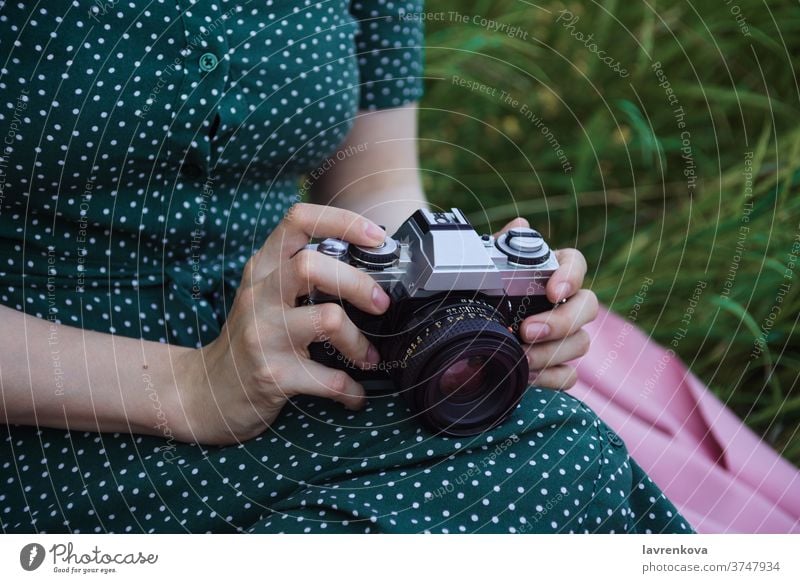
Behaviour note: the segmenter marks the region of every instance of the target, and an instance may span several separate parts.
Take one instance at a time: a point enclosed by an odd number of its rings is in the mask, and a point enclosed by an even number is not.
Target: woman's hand
[[[185,423],[176,434],[180,440],[227,445],[255,437],[273,422],[289,398],[303,393],[333,399],[352,409],[363,407],[364,389],[345,372],[326,367],[309,359],[308,344],[325,340],[358,365],[377,364],[381,357],[337,303],[297,307],[297,299],[316,289],[346,300],[363,311],[375,315],[382,314],[389,306],[390,298],[371,277],[353,267],[317,252],[302,250],[311,237],[337,237],[355,244],[373,246],[383,242],[385,234],[381,228],[356,213],[336,208],[298,203],[291,209],[263,246],[247,263],[239,290],[220,336],[207,346],[180,356],[176,372]]]
[[[569,389],[577,382],[576,370],[566,363],[587,353],[590,345],[589,335],[582,327],[593,320],[597,316],[598,300],[592,291],[581,288],[587,267],[584,256],[576,249],[560,249],[555,252],[560,266],[549,280],[546,290],[548,299],[554,303],[567,299],[566,303],[557,305],[554,309],[531,316],[525,319],[520,328],[520,336],[524,343],[530,369],[530,383],[542,387],[556,389]],[[500,233],[515,227],[529,227],[528,221],[518,217],[505,226]]]

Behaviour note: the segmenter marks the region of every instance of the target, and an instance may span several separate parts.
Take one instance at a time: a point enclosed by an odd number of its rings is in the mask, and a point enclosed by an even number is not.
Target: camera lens
[[[396,354],[404,354],[403,366],[398,371],[400,387],[406,396],[414,413],[434,432],[452,435],[473,435],[497,426],[514,409],[527,386],[528,364],[520,343],[508,329],[499,313],[491,306],[479,300],[448,298],[415,314],[406,332],[399,340]]]
[[[443,397],[457,403],[469,402],[485,391],[487,375],[486,368],[487,358],[482,356],[471,356],[458,360],[447,368],[438,379],[438,388]]]

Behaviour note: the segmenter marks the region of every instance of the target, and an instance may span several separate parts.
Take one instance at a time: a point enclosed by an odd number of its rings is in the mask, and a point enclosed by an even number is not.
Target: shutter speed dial
[[[400,256],[400,248],[398,242],[388,236],[379,246],[373,247],[359,246],[334,238],[327,238],[315,246],[317,251],[331,257],[344,261],[349,261],[358,267],[362,267],[374,271],[381,271],[395,264]]]
[[[374,247],[367,247],[354,245],[350,245],[349,250],[351,259],[357,264],[371,270],[379,271],[390,267],[399,259],[400,251],[398,243],[392,237],[387,237],[381,245]]]

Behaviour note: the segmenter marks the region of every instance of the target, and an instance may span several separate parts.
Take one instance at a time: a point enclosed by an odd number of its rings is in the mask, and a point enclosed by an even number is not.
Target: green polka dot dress
[[[387,108],[419,100],[422,90],[420,3],[388,0],[329,1],[60,0],[44,3],[11,2],[0,5],[0,260],[0,303],[40,318],[96,331],[198,347],[218,336],[246,261],[297,199],[299,179],[324,161],[345,137],[359,108]],[[0,440],[0,524],[3,532],[691,532],[691,527],[627,453],[624,444],[590,409],[568,395],[531,388],[510,421],[489,433],[462,439],[433,436],[419,426],[396,395],[371,398],[366,410],[351,413],[335,403],[311,398],[295,398],[260,437],[236,446],[210,448],[139,435],[79,433],[3,424]]]

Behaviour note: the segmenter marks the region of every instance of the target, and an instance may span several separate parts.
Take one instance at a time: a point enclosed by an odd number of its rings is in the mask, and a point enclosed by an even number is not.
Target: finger
[[[297,203],[289,209],[283,219],[271,234],[262,248],[262,252],[257,254],[256,265],[252,266],[256,272],[255,277],[264,277],[278,266],[282,259],[287,259],[307,245],[312,237],[321,238],[333,237],[342,239],[357,245],[376,246],[384,241],[386,234],[378,225],[362,216],[349,210],[334,207],[301,203]]]
[[[380,363],[380,356],[377,350],[369,341],[354,323],[350,320],[342,307],[334,302],[311,306],[306,306],[285,311],[285,324],[292,346],[305,348],[312,342],[321,342],[326,343],[326,349],[330,346],[362,368]]]
[[[529,380],[530,384],[539,387],[557,390],[567,390],[573,387],[577,381],[577,374],[574,368],[568,365],[560,365],[538,370],[530,371]]]
[[[587,269],[587,265],[582,253],[575,249],[560,249],[554,252],[559,262],[559,267],[551,276],[547,285],[547,297],[552,303],[556,303],[564,299],[571,297],[577,290],[581,289]]]
[[[551,310],[530,316],[524,320],[521,329],[521,339],[527,343],[561,339],[573,334],[596,317],[598,309],[598,301],[595,294],[590,290],[580,290],[565,303],[558,305]]]
[[[316,362],[304,359],[298,361],[283,381],[276,384],[278,389],[288,398],[299,395],[310,395],[334,400],[339,402],[349,409],[356,410],[362,408],[365,403],[365,393],[363,387],[355,381],[344,371],[330,368]]]
[[[328,206],[299,203],[290,208],[273,233],[280,244],[282,256],[290,256],[305,246],[310,238],[337,237],[358,245],[378,245],[384,241],[386,234],[379,226],[357,213],[344,209]]]
[[[495,237],[499,237],[503,233],[513,228],[525,227],[529,227],[529,223],[527,219],[521,217],[517,217],[505,225],[501,230],[494,234]]]
[[[279,294],[286,306],[294,307],[298,298],[317,290],[326,294],[346,300],[359,309],[374,315],[382,314],[388,308],[390,301],[389,296],[367,273],[321,253],[310,250],[303,250],[287,261],[283,263],[281,269],[275,271],[267,277],[268,294]]]
[[[590,335],[584,330],[579,330],[574,334],[563,339],[529,345],[525,345],[525,351],[528,357],[529,366],[530,370],[538,370],[562,364],[585,355],[588,351],[590,346]]]

